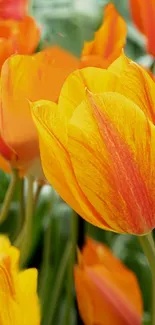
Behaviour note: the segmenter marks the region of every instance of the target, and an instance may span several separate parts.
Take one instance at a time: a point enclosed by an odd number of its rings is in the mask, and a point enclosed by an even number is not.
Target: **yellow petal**
[[[67,139],[67,126],[70,119],[75,109],[86,97],[86,93],[85,89],[87,88],[94,93],[100,93],[106,91],[115,91],[118,77],[112,73],[108,71],[97,68],[90,67],[90,68],[81,69],[74,72],[68,77],[62,88],[59,100],[58,113],[60,117],[57,126],[59,129],[58,133],[60,138],[64,145],[66,145]]]
[[[151,76],[142,68],[138,65],[132,62],[131,61],[128,65],[128,67],[122,73],[120,77],[116,87],[116,91],[122,94],[131,99],[138,105],[151,121],[155,124],[155,84],[154,80],[152,80]]]
[[[104,221],[100,220],[100,216],[96,212],[81,190],[75,177],[69,155],[68,154],[67,149],[61,141],[60,135],[63,130],[61,130],[62,121],[58,113],[57,105],[51,102],[45,101],[40,101],[32,104],[32,112],[34,121],[37,127],[39,133],[40,147],[41,157],[44,173],[47,179],[53,186],[60,195],[70,206],[87,220],[98,225],[101,223],[103,228],[109,228]]]
[[[154,80],[150,74],[144,69],[140,66],[128,58],[123,53],[120,57],[112,63],[107,70],[115,74],[119,77],[117,83],[116,87],[116,91],[124,95],[128,98],[132,99],[143,111],[155,125],[155,84]]]
[[[34,325],[40,325],[40,315],[39,304],[37,295],[36,291],[37,287],[37,270],[33,269],[26,270],[20,273],[18,269],[19,263],[19,250],[12,246],[9,241],[5,236],[1,236],[0,239],[0,297],[0,325],[28,325],[26,324]]]
[[[23,312],[24,318],[24,324],[27,325],[27,324],[32,325],[39,325],[40,323],[40,314],[39,301],[37,295],[37,276],[38,274],[36,269],[29,269],[19,273],[19,285],[20,289],[19,294],[19,298],[21,302],[21,315]],[[29,305],[29,312],[25,313],[26,310]],[[30,304],[31,301],[31,306]]]
[[[94,208],[110,227],[119,232],[142,234],[147,232],[155,227],[154,212],[154,183],[155,177],[153,176],[155,172],[154,162],[155,158],[155,128],[146,118],[142,111],[131,101],[119,94],[110,92],[99,95],[91,95],[91,100],[86,101],[77,107],[70,121],[69,128],[69,145],[68,149],[74,171],[80,187]]]
[[[122,51],[121,55],[108,67],[108,71],[109,71],[119,76],[120,76],[123,71],[127,68],[128,68],[129,64],[132,61],[127,57],[126,57],[123,51]]]

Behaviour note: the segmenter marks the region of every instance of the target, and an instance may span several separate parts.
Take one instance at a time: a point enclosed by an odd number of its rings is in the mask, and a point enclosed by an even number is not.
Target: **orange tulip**
[[[145,35],[147,42],[147,51],[154,56],[155,56],[155,37],[154,33],[155,27],[155,0],[130,0],[131,15],[135,24],[140,31],[142,33]]]
[[[34,52],[38,44],[40,37],[40,30],[36,23],[35,19],[33,17],[27,16],[22,20],[21,21],[9,20],[0,20],[0,70],[2,66],[2,65],[7,58],[11,55],[16,53],[23,54],[30,54]]]
[[[109,3],[105,8],[104,19],[100,28],[95,34],[94,40],[90,42],[86,42],[82,53],[81,62],[81,67],[94,66],[94,67],[107,68],[121,53],[121,51],[124,46],[126,41],[127,27],[125,22],[116,10],[113,4]]]
[[[28,0],[1,0],[0,3],[0,19],[13,19],[17,20],[22,19],[26,16],[28,4]]]
[[[82,253],[79,257],[79,264],[75,266],[74,273],[76,291],[79,310],[82,318],[85,325],[93,325],[97,324],[104,325],[138,325],[142,324],[142,298],[135,274],[122,264],[120,260],[118,260],[106,246],[89,239],[84,248]]]
[[[0,154],[6,159],[11,162],[12,166],[20,169],[29,167],[36,158],[39,157],[39,152],[38,137],[35,126],[32,119],[30,110],[29,101],[37,100],[43,97],[43,98],[57,102],[60,90],[63,83],[68,74],[77,68],[80,62],[73,56],[57,47],[52,47],[50,48],[31,56],[17,55],[13,56],[6,60],[2,68],[1,75],[1,96],[0,119]]]
[[[64,84],[60,94],[58,105],[50,101],[42,100],[32,104],[33,117],[39,133],[41,157],[44,172],[47,179],[67,203],[80,215],[87,221],[101,228],[121,233],[130,233],[138,235],[145,234],[152,230],[155,226],[155,144],[155,83],[145,70],[122,55],[106,70],[92,67],[79,70],[71,74]]]

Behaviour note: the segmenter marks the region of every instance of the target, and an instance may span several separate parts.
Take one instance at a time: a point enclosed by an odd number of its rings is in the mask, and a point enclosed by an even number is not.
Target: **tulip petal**
[[[147,42],[147,51],[154,56],[155,56],[155,44],[154,40],[155,20],[155,0],[148,0],[150,1],[142,0],[143,1],[138,0],[134,1],[135,0],[130,0],[131,12],[135,23],[142,33],[146,36]]]
[[[33,56],[25,56],[19,55],[10,57],[3,65],[1,76],[1,97],[2,101],[1,108],[0,131],[7,144],[16,151],[21,164],[22,165],[28,161],[32,161],[39,153],[37,133],[32,120],[28,100],[33,101],[42,98],[57,101],[61,87],[65,79],[71,71],[78,67],[78,60],[66,52],[54,46],[53,48],[39,53]],[[53,76],[53,83],[51,86],[51,76]]]
[[[109,66],[107,70],[117,75],[118,76],[120,76],[123,71],[128,68],[129,64],[132,61],[126,56],[125,55],[123,49],[122,52],[120,56]]]
[[[30,16],[26,16],[23,20],[19,21],[17,27],[15,28],[18,28],[18,34],[17,34],[14,42],[14,46],[16,46],[17,50],[18,53],[23,54],[29,54],[33,53],[38,45],[40,38],[40,29],[37,24],[36,20],[32,17]],[[25,43],[25,39],[27,40]]]
[[[40,138],[40,148],[42,164],[45,175],[48,180],[53,186],[60,195],[71,207],[87,220],[98,225],[105,229],[109,229],[109,226],[100,217],[96,212],[92,206],[87,200],[80,188],[75,177],[69,155],[68,156],[67,150],[62,142],[59,134],[64,131],[61,128],[62,122],[58,112],[57,105],[51,102],[45,101],[40,101],[32,104],[32,112],[33,118],[38,130]]]
[[[150,75],[141,67],[135,63],[131,61],[126,61],[126,65],[122,63],[125,69],[121,71],[120,76],[120,77],[116,86],[116,91],[129,98],[135,102],[142,110],[155,125],[155,84]],[[115,62],[112,68],[112,71],[120,67],[122,61],[124,61],[123,57],[115,61]]]
[[[111,251],[107,246],[88,237],[86,240],[86,244],[84,246],[82,250],[82,257],[81,257],[84,264],[88,265],[86,266],[91,266],[97,264],[103,265],[105,267],[110,271],[111,271],[112,273],[115,268],[115,272],[121,272],[125,273],[125,272],[127,269],[124,265],[118,258],[113,255]]]
[[[155,167],[154,169],[155,153],[154,143],[155,139],[155,128],[146,118],[142,111],[131,101],[119,94],[110,92],[99,95],[95,95],[91,94],[87,100],[77,107],[70,121],[69,128],[69,152],[76,178],[77,178],[79,185],[89,201],[110,227],[119,232],[127,232],[137,234],[146,233],[155,226],[153,220],[155,211],[154,200],[154,179]]]
[[[12,40],[4,39],[5,38],[0,38],[0,71],[1,69],[1,68],[4,62],[8,57],[14,53],[14,50],[13,45],[11,41]]]
[[[87,57],[93,55],[101,56],[104,62],[104,66],[105,68],[109,66],[109,64],[113,61],[119,56],[121,51],[124,46],[126,40],[126,36],[127,30],[126,24],[122,17],[119,15],[115,8],[113,4],[111,4],[111,3],[106,6],[104,19],[102,24],[98,31],[95,34],[95,38],[92,42],[88,43],[85,44],[82,55],[82,62],[83,60],[86,67],[86,60],[85,56]],[[88,62],[87,67],[89,63],[90,62]]]
[[[74,269],[74,276],[75,284],[76,294],[78,298],[78,306],[80,314],[85,325],[88,325],[93,324],[93,302],[91,297],[92,297],[90,289],[90,281],[88,281],[87,277],[81,269],[77,266],[75,266]],[[96,292],[93,292],[93,296],[94,294]]]
[[[3,236],[0,236],[0,294],[0,324],[11,325],[21,325],[21,321],[23,324],[36,325],[40,325],[40,315],[38,299],[36,291],[37,277],[37,270],[31,269],[19,272],[18,268],[19,264],[19,250],[11,245],[7,237]]]
[[[135,276],[130,272],[128,272],[128,275],[125,279],[124,276],[120,276],[120,273],[113,276],[113,274],[100,266],[97,266],[93,268],[86,268],[86,273],[90,281],[94,284],[100,303],[101,301],[106,302],[107,308],[105,309],[103,305],[101,305],[101,310],[107,310],[103,318],[103,322],[107,324],[112,324],[112,320],[116,320],[115,324],[122,325],[126,324],[127,325],[140,325],[141,323],[142,305],[142,301],[139,288]],[[110,314],[112,318],[111,321],[109,320]],[[98,312],[99,316],[103,314]],[[132,292],[134,287],[134,293]],[[138,306],[138,311],[136,310]]]
[[[19,285],[20,289],[19,294],[19,298],[21,302],[21,311],[23,311],[24,312],[29,304],[29,301],[31,301],[31,310],[34,312],[25,314],[25,316],[24,320],[25,324],[34,325],[34,324],[39,325],[40,323],[40,315],[39,304],[39,300],[37,297],[37,279],[38,273],[36,269],[29,269],[19,273]]]
[[[87,88],[91,91],[95,93],[100,93],[106,91],[115,91],[118,77],[112,73],[108,71],[97,68],[90,67],[90,68],[81,69],[74,72],[68,77],[62,88],[59,100],[58,113],[60,117],[59,124],[61,123],[60,128],[61,132],[59,132],[61,139],[61,143],[62,141],[65,146],[67,142],[67,127],[70,119],[75,109],[86,97],[86,93],[85,89]]]
[[[132,18],[135,24],[142,34],[143,32],[144,34],[144,29],[142,17],[141,11],[140,9],[142,5],[142,3],[147,2],[144,0],[129,0],[130,7],[131,11]]]

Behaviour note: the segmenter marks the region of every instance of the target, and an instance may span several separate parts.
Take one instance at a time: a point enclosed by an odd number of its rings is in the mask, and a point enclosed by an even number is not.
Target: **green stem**
[[[20,181],[19,197],[19,208],[20,224],[21,229],[23,225],[24,225],[25,217],[25,207],[24,192],[24,179],[23,177]]]
[[[21,254],[20,265],[22,268],[25,264],[29,256],[30,251],[32,242],[32,233],[33,215],[34,209],[33,190],[33,182],[34,180],[32,176],[28,176],[28,177],[27,198],[26,203],[25,224],[21,233],[21,238],[22,242],[21,247]]]
[[[6,220],[10,206],[12,200],[16,185],[18,181],[18,171],[15,169],[12,170],[12,171],[10,183],[6,194],[5,197],[0,214],[0,224],[4,222]]]
[[[69,261],[68,268],[67,287],[66,307],[65,312],[64,321],[64,325],[70,325],[71,323],[71,313],[73,298],[73,286],[74,282],[73,277],[73,267],[75,262],[76,254],[77,237],[78,229],[78,216],[74,210],[71,219],[71,237],[72,247]]]
[[[65,249],[57,274],[55,281],[51,299],[51,305],[49,309],[50,312],[47,318],[46,325],[50,325],[54,323],[53,322],[55,314],[56,309],[58,305],[58,301],[62,288],[62,286],[66,269],[70,257],[71,249],[71,244],[72,243],[68,242]]]
[[[40,194],[43,187],[43,185],[42,184],[38,184],[37,187],[36,194],[35,192],[35,197],[34,202],[35,200],[35,207],[37,205]]]
[[[43,252],[42,265],[40,275],[39,291],[39,295],[41,303],[42,309],[43,314],[44,314],[44,310],[47,302],[48,300],[48,295],[47,293],[49,289],[49,277],[51,272],[50,271],[51,267],[50,269],[51,246],[51,242],[52,226],[52,220],[50,220],[50,221],[44,232],[44,239]]]
[[[139,239],[140,243],[147,258],[149,263],[152,275],[152,320],[151,325],[155,325],[155,248],[153,238],[151,233],[148,234],[144,236],[140,236]]]
[[[16,231],[15,238],[18,238],[18,236],[20,233],[24,225],[25,219],[25,210],[24,193],[24,178],[23,178],[19,180],[19,213],[17,227]]]

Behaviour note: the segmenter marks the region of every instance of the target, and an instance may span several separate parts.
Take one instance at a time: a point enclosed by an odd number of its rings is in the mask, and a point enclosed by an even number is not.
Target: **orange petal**
[[[111,63],[120,55],[121,51],[124,46],[126,41],[126,37],[127,29],[125,21],[123,19],[118,13],[115,8],[113,4],[109,3],[106,7],[105,12],[105,16],[102,24],[98,31],[95,33],[95,37],[93,41],[89,44],[90,43],[86,43],[82,53],[82,67],[87,65],[88,66],[92,62],[94,67],[95,61],[96,60],[90,61],[89,56],[93,55],[100,56],[104,62],[103,67],[108,67],[110,63]],[[101,63],[96,61],[97,63],[97,68]],[[87,59],[88,57],[88,61],[87,63]]]
[[[140,4],[140,9],[143,23],[144,33],[147,39],[147,51],[154,56],[155,56],[155,38],[154,34],[155,26],[155,0],[152,0],[148,1],[142,0],[142,1]]]
[[[30,162],[39,155],[38,139],[36,130],[32,120],[28,100],[33,101],[42,98],[57,101],[62,84],[70,72],[77,68],[79,61],[70,54],[56,47],[52,47],[33,56],[25,56],[19,55],[10,57],[3,65],[1,76],[1,98],[2,102],[1,109],[1,115],[0,128],[3,138],[7,144],[17,152],[20,167],[22,165]]]
[[[109,271],[113,272],[114,268],[115,270],[115,272],[119,272],[124,271],[125,273],[126,268],[120,260],[113,255],[111,250],[105,245],[101,243],[91,239],[92,238],[88,237],[84,246],[82,250],[82,259],[84,263],[88,266],[92,266],[96,264],[99,264],[105,266]]]
[[[13,20],[4,20],[0,21],[0,67],[1,69],[2,65],[7,58],[12,54],[20,53],[21,54],[29,54],[33,53],[37,46],[39,42],[40,36],[40,30],[34,18],[32,17],[26,16],[23,20],[19,21],[20,22]],[[25,42],[25,37],[27,41]]]
[[[2,40],[0,37],[0,71],[1,69],[1,68],[5,60],[12,54],[13,54],[14,51],[13,50],[12,42],[10,40],[6,40],[2,38]]]
[[[141,10],[141,6],[142,6],[144,1],[142,0],[129,0],[130,7],[132,18],[135,24],[140,31],[140,32],[144,33],[144,29],[142,17]]]
[[[88,56],[84,55],[86,56],[82,56],[80,66],[80,68],[92,67],[103,68],[101,69],[107,68],[107,63],[101,56],[97,55],[86,55]]]
[[[140,30],[142,32],[143,32],[147,39],[147,51],[154,56],[155,56],[155,39],[154,35],[155,25],[155,0],[148,0],[150,1],[142,0],[130,0],[131,12],[133,16],[133,19],[135,23]]]
[[[37,24],[36,20],[32,17],[28,16],[26,16],[23,20],[19,21],[17,26],[18,30],[18,32],[15,38],[14,39],[14,45],[16,48],[17,53],[24,54],[29,54],[33,53],[38,45],[40,38],[40,29]]]
[[[114,272],[109,272],[109,270],[101,266],[97,265],[92,268],[84,267],[84,269],[80,269],[77,265],[75,268],[74,274],[75,280],[75,284],[79,308],[81,316],[83,320],[86,325],[95,324],[104,324],[109,325],[113,324],[120,325],[140,325],[142,320],[141,321],[142,311],[142,301],[140,293],[135,276],[130,272],[128,272],[129,279],[126,273],[117,273],[113,276]],[[129,289],[130,293],[126,290]]]

